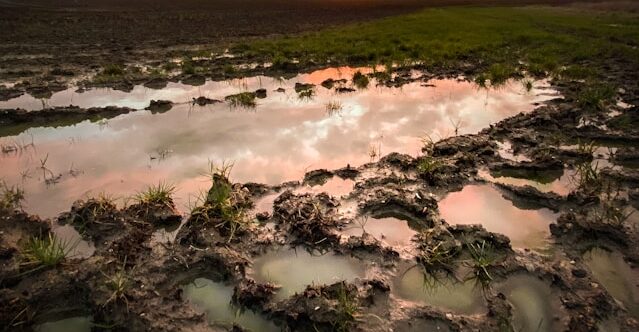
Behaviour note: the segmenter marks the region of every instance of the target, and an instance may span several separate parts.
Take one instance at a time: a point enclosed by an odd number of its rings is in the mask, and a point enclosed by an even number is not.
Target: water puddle
[[[270,332],[281,331],[272,322],[265,319],[264,317],[249,310],[242,311],[231,304],[233,290],[232,286],[217,282],[204,278],[199,278],[184,286],[183,285],[184,294],[194,305],[204,310],[206,314],[210,324],[226,326],[230,326],[236,324],[251,331],[261,331]]]
[[[91,243],[82,239],[82,237],[74,227],[70,225],[53,225],[52,230],[57,239],[63,243],[67,251],[67,258],[78,259],[83,259],[91,257],[95,251],[95,246]]]
[[[575,172],[573,170],[547,171],[514,171],[504,170],[496,172],[481,169],[478,173],[481,178],[491,182],[517,186],[531,186],[542,192],[552,192],[562,196],[566,196],[572,191],[576,189],[576,183],[574,179]]]
[[[284,299],[302,291],[309,285],[318,285],[331,284],[341,281],[351,281],[356,278],[364,277],[365,268],[362,262],[354,258],[330,253],[322,254],[312,254],[302,249],[282,249],[277,251],[272,251],[254,260],[252,277],[259,282],[270,282],[281,286],[276,295],[276,299]]]
[[[639,319],[639,270],[631,268],[624,260],[622,255],[617,252],[612,252],[599,248],[595,248],[584,255],[584,261],[591,271],[595,279],[602,284],[605,289],[618,301],[626,308],[630,316]]]
[[[323,184],[311,186],[312,185],[304,185],[294,191],[297,193],[305,193],[318,194],[324,192],[334,197],[339,198],[350,193],[354,189],[355,181],[348,179],[343,179],[339,177],[335,176],[323,183]]]
[[[502,196],[499,191],[490,185],[469,185],[464,187],[462,191],[449,194],[439,202],[439,208],[442,218],[450,224],[482,224],[486,230],[508,236],[513,247],[522,248],[533,248],[538,249],[545,248],[548,244],[548,238],[550,233],[549,225],[557,220],[558,215],[550,210],[545,208],[537,210],[525,210],[515,207],[513,203]]]
[[[497,141],[499,142],[496,142],[498,146],[498,154],[504,159],[513,161],[518,162],[523,162],[530,161],[532,160],[524,155],[519,154],[515,154],[514,149],[513,151],[512,145],[509,141],[501,142]]]
[[[407,270],[396,282],[393,290],[396,295],[404,299],[415,302],[421,302],[434,307],[439,307],[460,314],[478,314],[487,312],[486,304],[480,287],[476,287],[475,281],[471,280],[460,282],[448,277],[442,276],[437,278],[423,273],[419,268],[415,267]]]
[[[267,212],[272,215],[274,202],[280,194],[281,193],[271,193],[265,195],[261,197],[255,201],[253,210],[256,214],[258,213],[262,213]]]
[[[96,122],[85,121],[74,125],[32,128],[18,135],[0,138],[0,145],[19,146],[16,150],[0,155],[0,177],[10,184],[20,184],[26,191],[26,209],[31,213],[52,217],[65,210],[77,199],[103,192],[127,196],[161,180],[177,185],[176,198],[179,207],[187,205],[188,198],[208,188],[209,184],[201,175],[208,167],[208,162],[234,161],[233,181],[277,184],[302,178],[308,169],[336,169],[349,165],[356,167],[391,152],[420,155],[424,133],[435,139],[451,136],[456,130],[450,122],[459,123],[459,134],[475,133],[491,124],[518,113],[531,111],[536,103],[552,98],[544,93],[545,87],[534,88],[530,93],[525,92],[520,83],[512,81],[497,89],[480,89],[473,83],[448,79],[428,81],[434,86],[423,87],[421,81],[394,88],[378,86],[373,78],[368,88],[345,93],[322,87],[321,82],[349,69],[333,69],[304,74],[285,80],[262,77],[255,77],[222,82],[208,82],[198,88],[173,82],[160,91],[137,87],[130,93],[99,89],[71,96],[55,94],[47,103],[53,105],[107,106],[112,105],[146,107],[151,99],[167,99],[178,103],[170,111],[154,114],[148,111],[139,111]],[[202,107],[191,104],[192,98],[201,96],[221,100],[232,94],[255,91],[261,88],[266,89],[268,97],[256,100],[256,108],[231,108],[228,103],[214,103]],[[295,90],[296,83],[316,85],[309,96],[301,98]],[[24,97],[0,103],[0,108],[27,107]]]
[[[502,285],[498,286],[499,291],[505,295],[513,307],[513,320],[512,322],[514,331],[528,332],[549,331],[560,331],[561,329],[554,316],[560,312],[560,303],[549,286],[538,278],[531,275],[520,274],[509,277]]]
[[[46,322],[42,324],[35,326],[34,329],[37,332],[90,332],[92,327],[92,317],[74,317],[50,322]]]
[[[349,224],[342,232],[343,235],[350,236],[362,236],[364,231],[383,243],[384,245],[394,247],[405,247],[411,244],[411,239],[418,233],[412,229],[407,221],[392,217],[380,218],[370,218],[365,216],[356,219]]]

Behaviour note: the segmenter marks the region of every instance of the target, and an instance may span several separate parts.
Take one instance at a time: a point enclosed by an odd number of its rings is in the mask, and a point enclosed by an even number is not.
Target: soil
[[[440,217],[436,198],[470,184],[486,182],[477,173],[481,169],[522,171],[573,168],[593,157],[585,153],[564,153],[559,147],[580,140],[632,145],[639,142],[638,107],[622,108],[612,103],[605,106],[621,115],[581,108],[576,93],[582,82],[555,79],[551,83],[564,97],[548,101],[530,113],[515,115],[476,134],[452,137],[424,147],[425,158],[394,153],[359,167],[311,171],[305,175],[304,183],[320,183],[333,176],[352,179],[357,183],[347,199],[357,202],[358,215],[399,214],[415,222],[420,232],[414,239],[409,258],[367,234],[342,240],[338,231],[351,221],[339,217],[340,200],[327,194],[296,194],[297,181],[276,186],[230,183],[223,177],[215,177],[209,197],[221,186],[229,186],[231,212],[248,214],[255,199],[277,191],[273,214],[262,214],[258,223],[235,225],[224,218],[227,212],[210,199],[184,221],[171,204],[135,204],[123,208],[94,199],[77,202],[54,221],[31,216],[18,209],[1,208],[0,213],[0,324],[7,331],[28,330],[48,320],[92,315],[96,330],[139,331],[210,330],[206,315],[188,303],[180,286],[202,276],[235,284],[234,300],[241,308],[255,310],[289,331],[363,331],[380,330],[409,331],[413,322],[430,321],[454,331],[491,331],[512,329],[513,308],[505,296],[490,286],[519,273],[531,274],[548,284],[563,304],[556,318],[563,331],[598,331],[598,324],[611,318],[617,321],[621,331],[639,331],[639,322],[597,282],[581,257],[594,246],[621,253],[631,268],[639,265],[639,227],[608,217],[604,212],[638,203],[639,172],[631,169],[602,169],[596,183],[585,183],[565,197],[528,187],[497,186],[505,198],[522,207],[545,207],[562,214],[551,227],[552,253],[513,248],[506,236],[488,232],[479,225],[450,225]],[[10,8],[0,12],[0,30],[21,31],[31,22],[37,27],[52,25],[50,44],[41,43],[42,33],[35,29],[24,41],[19,33],[1,35],[2,77],[38,77],[38,84],[25,84],[0,90],[5,97],[21,93],[46,93],[70,82],[70,74],[62,69],[55,78],[40,76],[44,69],[65,62],[76,77],[114,58],[132,59],[147,51],[156,58],[162,45],[143,34],[120,32],[124,39],[113,42],[103,26],[145,30],[155,36],[175,25],[181,11],[167,14],[170,2],[159,3],[157,12],[128,7],[130,2],[105,2],[112,10],[90,3],[81,9],[70,3],[53,10],[44,3],[32,0],[26,15],[16,15],[24,9],[8,0],[0,3]],[[440,308],[401,300],[393,294],[391,285],[403,266],[416,266],[449,274],[462,268],[474,245],[489,244],[497,258],[485,268],[493,278],[482,287],[488,313],[473,315],[453,314]],[[248,274],[254,257],[281,246],[354,256],[367,263],[371,271],[365,278],[325,285],[309,285],[304,291],[279,302],[272,297],[278,285],[256,283]],[[223,22],[260,22],[234,32],[240,35],[267,35],[284,30],[273,21],[259,18],[277,16],[265,9],[247,12],[237,5],[221,16],[218,10],[194,10],[182,18],[184,30],[166,35],[165,43],[208,43],[235,36],[225,24],[212,24],[211,14]],[[31,270],[24,266],[23,245],[31,237],[45,237],[54,222],[71,225],[97,247],[90,259],[65,259],[62,264]],[[296,31],[405,11],[416,7],[414,1],[381,9],[366,2],[351,4],[367,10],[346,10],[342,7],[316,7],[287,3],[287,8],[277,21]],[[65,107],[36,112],[4,110],[0,117],[9,124],[85,119],[92,115],[115,116],[131,109]],[[639,104],[639,74],[622,63],[610,63],[608,76],[620,88],[615,97],[633,105]],[[419,67],[404,68],[382,84],[394,86],[435,77],[457,77],[468,72],[451,68],[412,79],[407,70],[424,70]],[[443,265],[426,265],[423,257],[436,245],[446,248],[454,259]],[[497,142],[510,141],[514,150],[532,160],[517,163],[499,156]],[[159,243],[153,236],[156,231],[180,223],[175,240]],[[123,292],[115,293],[109,281],[124,271],[126,282]],[[89,37],[65,50],[69,39],[81,25],[87,30],[78,35]],[[636,150],[627,148],[618,155],[623,160],[636,160]],[[438,166],[427,173],[418,166],[427,158]],[[172,104],[158,100],[149,107],[161,112]],[[145,77],[139,80],[158,87],[164,84]],[[213,40],[202,37],[213,31],[220,33]],[[36,68],[23,73],[10,72],[15,68]],[[313,64],[289,70],[313,70]],[[143,49],[128,48],[143,40]],[[128,17],[135,25],[119,24]],[[46,51],[50,56],[27,56]],[[72,56],[74,48],[86,50]],[[269,71],[258,67],[253,73]],[[241,5],[254,7],[250,0]]]
[[[495,330],[509,326],[513,309],[504,295],[489,287],[484,290],[489,312],[484,315],[458,315],[433,307],[398,300],[389,289],[401,266],[423,264],[420,254],[439,243],[459,259],[469,254],[469,243],[488,243],[499,256],[488,268],[496,283],[518,273],[531,274],[548,283],[561,300],[563,309],[557,318],[565,331],[596,331],[599,323],[610,318],[617,319],[622,331],[635,331],[639,325],[597,282],[583,262],[582,255],[594,246],[620,252],[631,266],[639,265],[638,232],[632,225],[594,218],[605,202],[624,207],[631,203],[623,196],[610,197],[590,187],[580,187],[566,197],[540,192],[532,187],[498,186],[504,197],[523,208],[546,207],[562,214],[551,227],[554,254],[545,255],[533,250],[512,249],[508,237],[486,231],[480,226],[449,225],[439,217],[436,196],[459,189],[467,184],[485,182],[478,175],[479,168],[531,170],[570,167],[589,157],[582,154],[553,153],[576,138],[628,142],[639,141],[638,127],[619,130],[596,126],[613,121],[607,113],[594,114],[578,107],[572,92],[577,82],[554,81],[565,98],[551,100],[530,113],[514,116],[473,135],[456,136],[425,147],[425,152],[438,163],[437,169],[427,175],[418,169],[420,158],[392,153],[377,161],[355,168],[309,171],[303,180],[307,184],[323,183],[334,176],[352,179],[357,183],[347,199],[357,201],[360,214],[399,214],[416,221],[416,226],[422,230],[414,239],[413,257],[407,258],[369,235],[341,240],[338,232],[348,221],[338,216],[340,201],[326,194],[297,194],[290,190],[302,184],[295,182],[272,187],[258,184],[232,184],[217,176],[214,187],[227,183],[231,187],[234,208],[248,211],[254,200],[271,192],[281,192],[275,201],[273,214],[261,214],[260,222],[233,231],[210,200],[199,213],[184,221],[174,242],[158,243],[152,240],[154,231],[181,220],[170,205],[137,205],[121,208],[94,200],[80,201],[58,218],[58,222],[71,224],[96,246],[96,253],[86,260],[68,259],[61,265],[29,272],[21,266],[20,241],[46,233],[50,223],[16,210],[2,211],[2,325],[14,330],[27,329],[52,317],[91,315],[98,326],[113,326],[118,330],[195,330],[208,328],[207,318],[183,299],[180,286],[198,277],[214,277],[236,285],[234,300],[242,307],[260,312],[285,329],[299,331],[330,331],[340,326],[353,331],[373,329],[380,322],[360,318],[378,316],[385,322],[375,329],[408,330],[408,322],[418,319],[442,324],[453,331]],[[304,247],[309,250],[354,256],[378,266],[370,276],[350,282],[341,282],[331,285],[309,285],[305,291],[283,301],[273,300],[277,285],[255,283],[247,274],[253,257],[280,246]],[[620,192],[629,192],[628,199],[635,199],[639,175],[636,171],[604,169],[600,175]],[[130,286],[116,298],[106,285],[106,278],[122,269],[129,275]],[[515,162],[501,158],[496,141],[510,140],[515,150],[530,157],[530,161]],[[617,95],[625,100],[636,100],[636,84],[624,81],[624,75],[618,75],[625,89]],[[427,265],[431,269],[453,272],[462,264],[454,259],[450,266]],[[632,119],[639,110],[636,106],[624,109],[608,105]],[[357,308],[354,313],[344,311],[344,295]],[[581,117],[589,118],[593,126],[579,126]],[[633,149],[628,149],[620,155],[634,156]]]

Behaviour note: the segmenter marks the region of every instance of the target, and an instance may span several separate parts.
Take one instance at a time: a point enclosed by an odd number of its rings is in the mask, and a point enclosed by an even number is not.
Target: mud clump
[[[172,109],[173,105],[174,104],[170,101],[164,100],[151,100],[149,106],[144,109],[149,110],[154,114],[157,113],[163,113],[168,111]]]
[[[221,101],[220,100],[212,99],[206,97],[200,96],[201,97],[193,98],[192,100],[192,104],[194,105],[205,106],[207,105],[221,103]]]
[[[288,228],[288,232],[295,237],[294,243],[298,243],[305,244],[311,247],[318,246],[328,246],[333,245],[338,242],[338,237],[334,232],[339,224],[335,217],[336,209],[339,203],[334,199],[324,193],[317,195],[306,194],[300,195],[296,195],[290,191],[286,191],[277,198],[274,203],[274,211],[273,218],[283,226]]]
[[[31,112],[21,109],[8,109],[0,110],[0,125],[12,125],[25,123],[34,124],[49,124],[56,121],[75,121],[79,122],[97,117],[104,118],[112,118],[117,116],[135,111],[133,108],[109,106],[105,107],[94,107],[86,109],[75,106],[68,106],[66,107],[60,107],[48,108],[35,112]]]

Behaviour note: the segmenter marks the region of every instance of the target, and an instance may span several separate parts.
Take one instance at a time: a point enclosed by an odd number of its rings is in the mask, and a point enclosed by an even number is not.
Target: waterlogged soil
[[[555,93],[544,81],[537,82],[529,93],[520,82],[512,81],[497,89],[481,89],[473,83],[451,79],[417,81],[398,87],[379,86],[373,78],[367,89],[342,93],[319,85],[327,79],[348,79],[342,86],[352,87],[353,68],[329,68],[281,81],[266,76],[219,82],[209,81],[198,87],[173,82],[160,91],[137,86],[130,94],[101,88],[79,93],[72,89],[55,94],[45,102],[52,106],[78,105],[82,107],[113,106],[140,109],[159,99],[172,101],[172,108],[163,112],[141,110],[107,119],[77,121],[74,116],[71,123],[45,121],[27,130],[30,122],[2,125],[0,130],[8,135],[0,138],[0,145],[9,149],[0,157],[3,165],[0,176],[11,184],[20,184],[26,191],[26,210],[44,217],[52,217],[68,208],[75,200],[104,193],[120,196],[130,196],[150,185],[163,181],[176,186],[175,200],[179,209],[183,210],[208,186],[204,174],[210,162],[234,161],[232,176],[234,181],[263,183],[271,185],[302,179],[307,170],[361,165],[390,152],[398,152],[417,156],[421,153],[422,137],[428,136],[437,139],[452,136],[455,130],[450,121],[462,121],[457,134],[474,133],[491,124],[520,112],[530,112],[536,103],[552,98]],[[266,98],[256,98],[256,107],[232,107],[229,103],[215,102],[201,106],[192,100],[203,96],[212,101],[223,101],[226,96],[265,88]],[[306,186],[309,191],[329,190],[337,195],[349,192],[352,182],[337,179],[322,185]],[[33,106],[33,118],[40,102],[27,96],[0,102],[0,108],[12,109]],[[295,84],[314,84],[312,98],[300,97]],[[371,72],[371,68],[360,68],[363,73]],[[340,106],[336,109],[328,109],[331,103]]]
[[[4,134],[0,174],[9,184],[21,184],[27,192],[24,207],[0,205],[0,326],[18,331],[89,324],[92,330],[285,331],[594,331],[602,330],[637,331],[637,274],[639,230],[632,212],[638,205],[639,173],[619,161],[634,159],[639,126],[617,127],[619,121],[636,122],[636,106],[605,104],[606,113],[583,109],[574,96],[579,81],[537,81],[529,92],[517,80],[500,87],[481,88],[459,76],[434,79],[417,70],[394,73],[392,84],[379,84],[373,70],[365,70],[371,82],[366,90],[352,85],[352,67],[301,74],[291,79],[252,78],[227,82],[205,81],[199,88],[176,83],[174,91],[134,88],[130,100],[111,90],[94,90],[93,98],[78,92],[60,92],[97,107],[88,120],[79,115],[87,108],[42,110],[23,96],[5,103],[23,103],[30,111],[6,111],[13,123],[0,126]],[[39,265],[27,251],[34,238],[47,242],[48,236],[74,244],[59,264]],[[157,204],[125,198],[161,180],[177,185],[173,197]],[[209,162],[235,161],[229,179],[226,173],[205,174]],[[635,101],[631,84],[616,97]],[[590,148],[575,141],[590,142],[617,150]],[[54,96],[46,108],[68,102]],[[321,86],[329,77],[340,82],[330,88]],[[114,115],[104,109],[110,102],[119,107]],[[253,103],[233,104],[247,96],[254,96]],[[158,92],[169,102],[151,102]],[[526,182],[499,181],[501,175]],[[122,199],[109,200],[102,190]],[[200,201],[187,202],[200,192]]]

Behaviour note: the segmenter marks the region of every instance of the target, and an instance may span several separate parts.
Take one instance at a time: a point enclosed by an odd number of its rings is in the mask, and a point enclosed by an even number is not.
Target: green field
[[[464,64],[472,63],[479,71],[485,71],[489,78],[498,79],[525,70],[534,75],[543,75],[560,71],[565,75],[575,78],[592,78],[612,59],[625,62],[632,68],[636,68],[639,61],[639,17],[630,14],[547,7],[512,7],[494,8],[457,7],[453,8],[434,8],[407,15],[294,36],[279,37],[237,44],[231,49],[247,57],[270,60],[277,66],[283,66],[294,58],[303,64],[311,61],[315,63],[370,64],[418,62],[437,68],[463,68]]]

